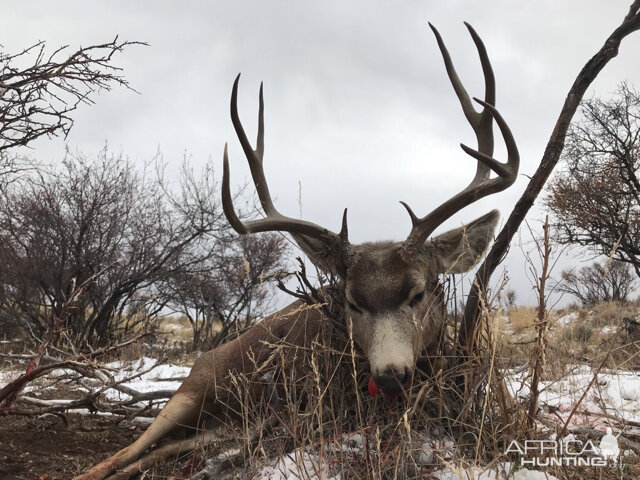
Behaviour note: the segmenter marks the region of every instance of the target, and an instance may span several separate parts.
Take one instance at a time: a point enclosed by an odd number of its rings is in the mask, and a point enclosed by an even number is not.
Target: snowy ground
[[[305,451],[298,450],[276,460],[273,466],[268,466],[262,469],[256,480],[341,480],[341,474],[332,472],[331,463]],[[448,466],[429,473],[429,478],[437,480],[558,480],[555,476],[540,471],[523,468],[513,471],[513,464],[505,462],[493,468],[457,468],[452,462],[448,462]],[[424,443],[424,456],[425,464],[431,465],[436,456],[441,457],[451,451],[452,442],[444,441],[450,445],[443,447],[443,440],[435,439]],[[348,448],[354,449],[350,439]],[[353,454],[362,454],[356,449]]]
[[[638,428],[629,426],[629,422],[640,422],[640,373],[624,371],[601,371],[597,374],[587,365],[577,365],[569,368],[569,374],[557,381],[541,383],[540,405],[543,411],[556,421],[566,421],[574,407],[579,403],[568,426],[596,428],[605,431],[607,426],[614,425],[614,434],[619,434],[622,427],[628,432]],[[538,470],[519,469],[512,472],[512,465],[506,462],[492,469],[475,468],[459,469],[450,461],[456,447],[452,441],[441,438],[432,438],[423,442],[421,458],[425,465],[432,465],[436,459],[444,459],[447,466],[430,474],[432,478],[440,480],[500,480],[504,479],[523,480],[552,480],[556,477]],[[325,479],[330,480],[340,480],[340,474],[332,474],[328,462],[306,451],[297,451],[276,460],[274,465],[263,468],[259,480]],[[526,400],[530,393],[526,378],[526,372],[507,376],[508,389],[520,400]],[[344,444],[353,448],[353,437],[345,437]],[[362,452],[356,447],[355,453]]]
[[[627,422],[640,422],[640,373],[625,371],[602,371],[597,374],[588,366],[577,365],[569,368],[569,373],[559,380],[541,383],[540,405],[543,411],[556,420],[565,421],[578,402],[580,403],[571,419],[571,426],[587,426],[604,430],[608,426],[614,426],[614,434],[620,433],[621,428],[631,429]],[[132,378],[123,384],[139,392],[177,389],[183,378],[188,375],[190,367],[174,365],[156,365],[156,360],[146,357],[133,362],[115,362],[105,365],[107,371],[118,381]],[[258,478],[262,480],[317,479],[340,480],[339,474],[333,474],[327,463],[328,454],[320,458],[309,451],[297,451],[273,461],[271,465],[264,468]],[[538,480],[555,478],[542,472],[522,469],[509,473],[512,466],[506,462],[490,470],[476,469],[458,471],[455,466],[446,462],[447,467],[432,473],[433,478],[444,480],[460,480],[464,479],[487,480],[507,478],[517,480]],[[448,460],[452,459],[455,446],[451,441],[441,438],[425,438],[421,457],[425,464],[433,464],[437,458]],[[524,400],[530,395],[525,373],[507,375],[508,388],[517,399]],[[342,448],[352,449],[356,456],[362,451],[362,438],[352,435],[342,439]],[[20,371],[0,371],[0,388],[21,373]],[[104,393],[113,400],[128,400],[128,395],[114,389],[108,389]],[[64,371],[55,371],[50,375],[59,376],[68,373]],[[36,391],[28,387],[29,394],[34,395]]]
[[[133,379],[122,384],[141,393],[162,390],[177,390],[185,377],[189,374],[191,367],[168,364],[157,364],[157,360],[149,357],[144,357],[140,359],[132,362],[124,362],[118,361],[104,365],[112,371],[116,382],[129,378]],[[107,397],[113,400],[127,400],[131,397],[115,389],[110,389],[105,392]]]
[[[156,358],[145,357],[131,362],[116,361],[103,365],[103,371],[112,377],[115,382],[141,393],[163,390],[175,391],[190,372],[191,367],[168,364],[158,364]],[[73,370],[59,369],[51,372],[45,377],[25,386],[24,393],[36,398],[43,390],[43,386],[60,378],[76,375]],[[0,388],[15,379],[25,371],[21,370],[6,370],[0,372]],[[104,395],[111,400],[118,401],[130,400],[130,396],[114,388],[105,388]],[[104,388],[103,384],[94,379],[90,379],[90,381],[84,382],[84,386],[75,385],[79,390],[88,392],[90,388],[95,389]],[[62,403],[64,399],[48,401]],[[164,402],[160,402],[158,406],[162,406]]]
[[[640,422],[640,372],[601,370],[598,374],[585,364],[568,367],[569,373],[557,381],[541,382],[539,402],[542,408],[552,413],[557,417],[566,420],[576,404],[582,399],[571,420],[571,425],[580,426],[601,427],[602,431],[609,423],[609,419],[614,419],[621,423]],[[507,377],[508,386],[513,395],[522,400],[528,399],[530,392],[526,379],[526,372]]]

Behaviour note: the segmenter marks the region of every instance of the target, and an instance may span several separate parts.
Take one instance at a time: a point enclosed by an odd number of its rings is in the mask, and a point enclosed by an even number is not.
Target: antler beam
[[[476,110],[453,65],[450,55],[438,30],[430,22],[429,24],[437,40],[449,78],[462,107],[465,116],[475,132],[477,140],[477,151],[461,143],[461,149],[477,160],[476,175],[467,187],[422,218],[417,217],[412,210],[405,202],[401,202],[408,212],[412,221],[412,229],[404,244],[406,251],[416,251],[436,228],[458,211],[484,197],[504,190],[514,183],[519,169],[519,154],[516,143],[507,124],[495,107],[495,79],[485,46],[473,28],[465,22],[478,51],[485,79],[485,101],[474,98],[475,101],[484,107],[480,113]],[[506,163],[502,163],[492,158],[494,145],[492,126],[495,119],[507,147],[508,158]],[[498,177],[490,178],[492,170]]]

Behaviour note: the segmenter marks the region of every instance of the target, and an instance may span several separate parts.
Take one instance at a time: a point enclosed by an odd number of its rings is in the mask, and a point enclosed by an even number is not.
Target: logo
[[[617,464],[620,453],[617,436],[613,436],[612,429],[608,427],[605,434],[601,439],[597,447],[591,439],[584,441],[577,439],[571,434],[557,441],[554,434],[551,439],[541,440],[526,440],[522,443],[512,440],[504,454],[518,454],[522,466],[529,467],[572,466],[582,466],[603,467]]]
[[[607,426],[606,433],[602,438],[599,445],[600,451],[601,456],[606,460],[610,460],[614,463],[616,463],[620,454],[620,450],[617,437],[612,434],[612,428]]]

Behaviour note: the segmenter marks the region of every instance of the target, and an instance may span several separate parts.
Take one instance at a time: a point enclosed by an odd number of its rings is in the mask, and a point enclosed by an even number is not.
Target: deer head
[[[516,144],[506,123],[495,108],[495,81],[491,65],[481,39],[470,25],[466,24],[478,51],[485,79],[485,100],[473,99],[484,108],[477,112],[453,66],[450,56],[438,31],[430,24],[439,45],[448,75],[464,112],[476,135],[477,150],[460,144],[466,153],[477,160],[475,176],[468,186],[423,217],[418,217],[406,203],[401,202],[408,212],[412,222],[412,230],[404,242],[380,242],[355,245],[348,241],[347,217],[345,208],[340,233],[335,233],[316,224],[282,215],[273,204],[263,169],[264,135],[264,109],[262,84],[260,88],[257,144],[255,150],[250,143],[238,116],[237,101],[239,74],[234,83],[231,98],[231,115],[233,124],[249,164],[253,180],[266,218],[243,222],[238,217],[232,204],[227,148],[225,144],[222,195],[224,213],[234,229],[241,234],[274,231],[288,232],[317,267],[341,278],[345,291],[344,312],[352,323],[354,339],[367,355],[375,383],[385,394],[397,393],[411,378],[419,352],[433,346],[439,339],[442,329],[442,299],[439,293],[439,274],[464,272],[472,268],[492,237],[499,215],[496,209],[465,226],[428,239],[436,228],[458,211],[483,197],[504,190],[515,181],[520,163]],[[493,121],[498,125],[507,147],[508,159],[504,164],[493,158]]]

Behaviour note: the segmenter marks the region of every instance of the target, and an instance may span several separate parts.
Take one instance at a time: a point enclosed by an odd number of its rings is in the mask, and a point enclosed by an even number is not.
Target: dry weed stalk
[[[536,341],[531,353],[531,359],[530,361],[532,378],[530,388],[530,397],[528,402],[527,415],[527,426],[530,432],[534,435],[535,429],[535,422],[538,409],[538,401],[540,393],[540,382],[544,374],[544,370],[547,359],[547,335],[549,327],[549,318],[547,309],[546,288],[546,283],[550,276],[550,272],[551,268],[550,263],[552,249],[549,236],[549,218],[547,214],[543,227],[543,239],[541,245],[536,239],[536,247],[542,261],[542,267],[541,272],[534,287],[538,295],[538,303],[537,314],[534,324],[536,331]]]

